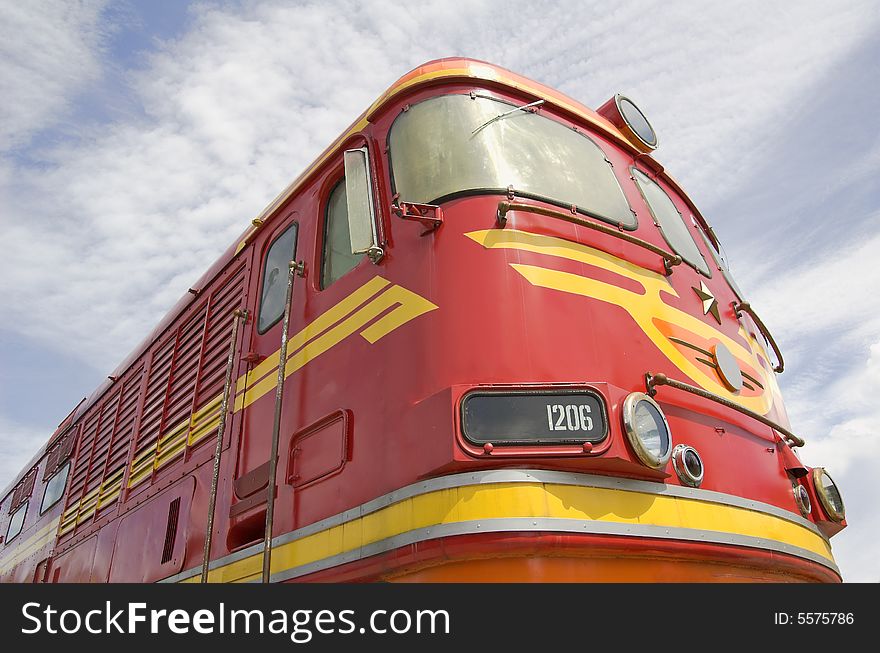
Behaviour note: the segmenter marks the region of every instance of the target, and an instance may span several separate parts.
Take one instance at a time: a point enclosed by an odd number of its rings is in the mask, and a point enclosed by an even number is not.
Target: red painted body
[[[187,293],[143,345],[67,420],[24,472],[40,468],[20,541],[32,542],[1,575],[2,581],[158,581],[201,565],[216,429],[128,489],[133,460],[155,436],[175,426],[167,414],[179,394],[184,419],[218,393],[216,372],[209,392],[199,395],[208,338],[193,325],[192,364],[172,353],[169,383],[154,431],[146,432],[152,372],[165,343],[185,341],[187,323],[203,325],[205,306],[230,279],[235,280],[235,296],[223,307],[249,310],[236,347],[235,379],[279,351],[281,322],[259,335],[256,326],[263,257],[273,238],[293,221],[299,224],[296,257],[307,266],[305,279],[296,278],[290,314],[293,335],[378,275],[430,301],[439,308],[411,320],[372,344],[355,332],[286,378],[281,424],[274,536],[290,533],[423,479],[488,468],[528,468],[621,477],[681,486],[670,464],[660,473],[640,464],[626,443],[619,410],[628,393],[645,390],[644,373],[672,370],[667,358],[623,309],[597,300],[530,285],[509,264],[547,266],[546,255],[521,250],[485,248],[463,234],[493,228],[500,195],[463,196],[442,204],[443,226],[425,235],[426,225],[394,216],[386,143],[389,126],[405,106],[434,95],[486,89],[519,105],[536,97],[515,84],[453,75],[398,86],[373,107],[364,128],[335,143],[299,181],[294,192],[266,215],[262,225],[231,247]],[[840,578],[826,567],[794,556],[729,546],[601,536],[511,533],[451,537],[401,548],[301,576],[302,580],[499,580],[625,579],[644,571],[643,580],[745,579],[834,581]],[[698,448],[707,470],[702,489],[760,502],[800,515],[773,429],[745,415],[689,394],[662,390],[658,396],[676,440]],[[590,387],[603,395],[610,435],[586,453],[581,445],[494,447],[490,455],[460,434],[459,402],[467,391],[480,386],[547,387],[557,384]],[[262,539],[266,490],[258,474],[269,458],[275,392],[268,392],[242,410],[229,412],[221,466],[211,560],[217,560]],[[320,287],[324,201],[342,172],[342,150],[368,145],[376,184],[376,207],[386,242],[384,259],[376,266],[367,259],[324,291]],[[61,535],[39,535],[112,470],[87,435],[89,425],[126,382],[139,389],[131,433],[117,446],[126,471],[120,496]],[[668,249],[627,169],[633,164],[652,170],[683,216],[704,219],[660,166],[614,136],[551,102],[542,114],[586,131],[604,151],[640,224],[632,235]],[[608,235],[530,213],[512,211],[506,227],[593,247],[656,273],[664,272],[658,256]],[[707,279],[683,264],[669,278],[679,297],[663,297],[668,304],[703,319],[700,301],[690,288],[704,281],[719,302],[722,333],[736,340],[739,323],[730,304],[737,299],[720,272]],[[52,446],[72,425],[78,438],[65,498],[44,514],[38,515],[43,475]],[[632,281],[576,261],[558,260],[553,268],[637,290]],[[627,556],[654,564],[619,574],[601,561]],[[810,519],[831,534],[841,528],[823,516],[815,491],[806,480],[814,502]],[[230,320],[218,322],[212,343],[225,354]],[[14,482],[0,504],[0,534],[6,531]],[[455,60],[425,65],[420,71],[447,70],[474,63]],[[179,498],[177,526],[168,541],[170,503]],[[570,570],[589,549],[591,562],[579,577]],[[74,497],[70,491],[79,468],[89,479]],[[789,425],[779,404],[767,417]],[[533,560],[511,572],[504,559]],[[116,430],[105,436],[113,447],[123,436]],[[702,239],[696,241],[707,262],[713,261]],[[104,463],[105,476],[87,470]],[[740,571],[726,579],[725,564]]]

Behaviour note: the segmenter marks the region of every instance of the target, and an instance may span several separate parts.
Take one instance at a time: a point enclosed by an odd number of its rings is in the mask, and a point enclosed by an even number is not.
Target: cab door
[[[253,321],[242,352],[248,371],[236,388],[236,409],[242,412],[242,429],[239,441],[229,513],[230,525],[227,545],[233,550],[259,540],[263,537],[267,494],[268,472],[284,313],[287,295],[289,263],[295,261],[299,228],[294,216],[263,238],[255,253],[252,282],[257,291],[253,296],[251,310]],[[296,294],[301,290],[298,283],[294,282],[288,335],[293,336],[298,327]],[[284,401],[289,402],[290,393],[285,391]],[[279,460],[279,479],[283,472]]]

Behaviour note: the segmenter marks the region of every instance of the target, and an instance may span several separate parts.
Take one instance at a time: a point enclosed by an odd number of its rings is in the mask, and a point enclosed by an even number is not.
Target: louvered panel
[[[100,411],[94,407],[90,414],[85,417],[84,424],[80,437],[68,482],[68,488],[64,510],[59,527],[59,533],[63,535],[75,528],[88,474],[92,451],[100,420]]]
[[[135,371],[130,374],[125,382],[122,393],[122,403],[120,407],[117,422],[109,455],[105,474],[109,474],[125,464],[134,432],[141,386],[143,369],[140,365]]]
[[[212,294],[206,336],[205,351],[199,375],[198,394],[196,405],[200,407],[222,393],[225,377],[226,364],[229,348],[229,341],[233,317],[232,312],[237,308],[242,308],[242,298],[244,287],[244,268],[240,268],[224,285]]]
[[[72,498],[75,494],[77,499],[81,496],[87,477],[91,455],[98,427],[100,416],[99,410],[93,410],[86,420],[77,450],[75,462],[69,483],[70,489],[69,496]]]
[[[162,419],[171,368],[175,339],[173,335],[162,345],[154,351],[150,368],[145,397],[145,409],[138,430],[137,449],[140,449],[149,443],[157,440]]]
[[[102,481],[115,426],[120,402],[121,388],[103,404],[100,422],[93,448],[93,452],[86,484],[86,493]]]
[[[12,500],[9,507],[9,513],[12,514],[25,501],[30,497],[33,491],[37,476],[38,468],[34,467],[22,478],[16,486],[13,492]]]
[[[172,386],[168,399],[168,405],[163,428],[163,432],[174,426],[180,421],[188,418],[191,407],[198,365],[199,349],[191,352],[182,352],[181,355],[190,357],[173,374]]]
[[[161,466],[185,451],[198,368],[205,326],[204,322],[207,308],[206,304],[202,309],[196,312],[180,329],[175,355],[162,433],[157,450],[156,466]]]

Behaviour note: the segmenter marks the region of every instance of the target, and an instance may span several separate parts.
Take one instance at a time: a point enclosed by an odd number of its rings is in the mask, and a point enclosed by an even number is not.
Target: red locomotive
[[[4,494],[0,508],[0,578],[5,581],[628,581],[840,581],[828,539],[845,526],[843,501],[829,474],[801,464],[775,379],[784,364],[772,337],[732,280],[712,228],[651,153],[658,144],[653,128],[630,99],[617,95],[596,112],[543,85],[484,62],[447,58],[422,65],[396,82],[256,219],[108,380],[70,414]]]

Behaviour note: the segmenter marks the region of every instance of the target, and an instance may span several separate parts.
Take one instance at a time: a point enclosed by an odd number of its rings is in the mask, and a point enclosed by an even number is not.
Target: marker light
[[[679,444],[674,449],[672,455],[673,466],[680,480],[686,485],[692,487],[699,487],[703,479],[704,473],[704,468],[702,460],[697,451],[689,445]]]
[[[630,394],[623,403],[623,422],[626,435],[631,447],[641,462],[647,466],[656,469],[661,469],[667,464],[670,458],[672,449],[672,442],[671,433],[665,417],[659,405],[650,397],[644,393],[636,392]]]
[[[812,477],[814,486],[816,493],[825,512],[832,521],[839,522],[845,518],[845,507],[842,497],[836,484],[824,468],[819,467],[812,470]]]
[[[797,504],[804,517],[806,517],[810,514],[812,509],[809,495],[805,487],[799,484],[795,484],[793,487],[794,496]]]

